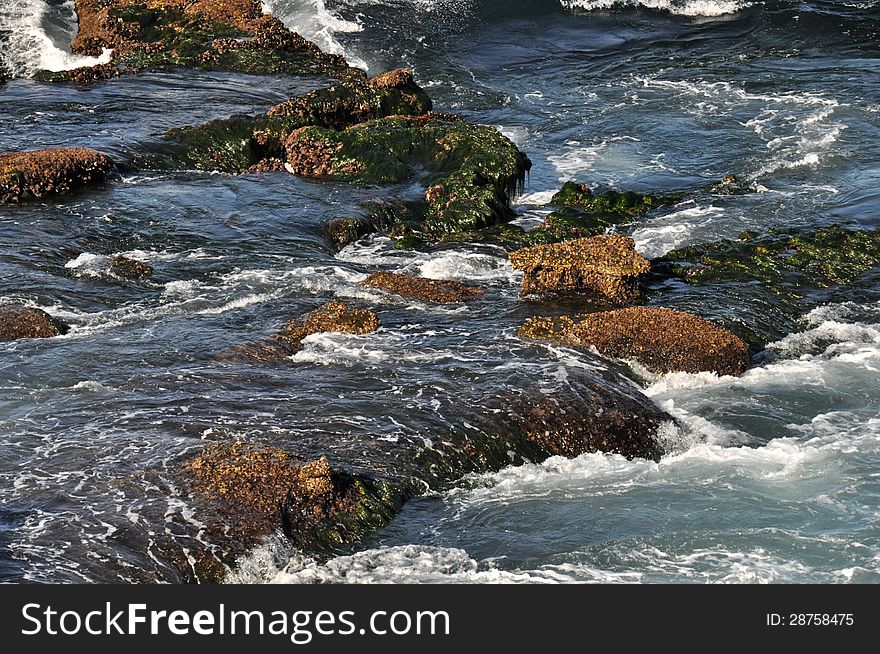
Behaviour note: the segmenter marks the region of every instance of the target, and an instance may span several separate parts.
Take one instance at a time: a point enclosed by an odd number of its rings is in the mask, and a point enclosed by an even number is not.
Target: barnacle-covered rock
[[[312,334],[330,332],[363,335],[378,331],[381,322],[373,311],[350,305],[343,302],[334,301],[316,309],[303,317],[291,320],[269,339],[246,345],[236,349],[234,354],[267,362],[275,362],[290,356],[302,349],[302,340]]]
[[[0,154],[0,204],[69,193],[76,189],[103,181],[112,166],[111,161],[107,156],[95,151],[83,148],[54,148],[25,152],[10,152]]]
[[[69,326],[64,322],[51,316],[42,310],[11,303],[1,303],[0,308],[0,341],[6,341],[22,339],[43,338],[49,338],[65,334],[69,331]]]
[[[606,303],[621,305],[634,302],[640,295],[639,278],[650,270],[649,262],[636,252],[633,240],[628,237],[614,235],[583,238],[561,243],[529,247],[510,253],[510,260],[514,268],[524,272],[521,296],[580,292],[589,294]]]
[[[431,302],[446,303],[467,302],[485,294],[481,289],[453,281],[428,279],[411,275],[383,272],[378,272],[370,275],[362,282],[363,286],[377,288],[403,296]]]
[[[724,375],[740,375],[747,367],[750,360],[749,348],[745,341],[734,334],[694,315],[662,307],[633,307],[623,309],[593,313],[577,319],[567,317],[530,319],[519,331],[520,336],[538,340],[549,340],[570,345],[593,346],[600,354],[610,357],[636,360],[650,370],[659,373],[680,371],[693,373],[709,371]]]

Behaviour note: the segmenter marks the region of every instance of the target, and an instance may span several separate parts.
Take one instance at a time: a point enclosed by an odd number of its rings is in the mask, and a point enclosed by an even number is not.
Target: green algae
[[[772,288],[779,289],[785,286],[822,288],[851,283],[861,274],[880,265],[880,230],[853,230],[837,225],[814,231],[781,230],[770,232],[766,237],[756,237],[751,233],[744,233],[739,240],[728,240],[688,247],[671,252],[654,262],[655,270],[678,277],[689,283],[712,283],[724,281],[760,281]]]

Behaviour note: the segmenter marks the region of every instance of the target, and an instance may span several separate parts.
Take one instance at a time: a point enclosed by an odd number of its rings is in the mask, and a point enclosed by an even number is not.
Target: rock
[[[353,77],[328,88],[317,90],[275,106],[262,116],[234,116],[200,125],[172,129],[167,132],[166,139],[172,150],[165,147],[154,155],[141,156],[143,166],[197,169],[232,173],[274,171],[286,170],[298,174],[301,170],[310,170],[309,160],[316,156],[304,151],[302,163],[286,160],[285,143],[292,133],[306,126],[315,126],[336,130],[370,119],[393,115],[423,113],[431,108],[431,100],[423,90],[414,85],[405,89],[372,87],[364,80]]]
[[[306,127],[295,130],[285,140],[286,160],[295,174],[307,177],[336,179],[381,184],[401,182],[413,176],[416,170],[424,170],[434,177],[424,196],[424,218],[410,230],[429,236],[476,229],[509,221],[513,216],[509,199],[521,186],[532,163],[515,145],[494,128],[427,118],[392,117],[364,122],[341,131],[316,127]]]
[[[403,296],[431,302],[444,303],[465,302],[481,296],[485,293],[479,288],[452,281],[428,279],[409,275],[384,272],[378,272],[370,275],[362,282],[363,286],[385,290]]]
[[[110,262],[110,269],[113,274],[123,278],[135,280],[142,280],[152,276],[154,271],[152,266],[142,262],[131,259],[121,255],[115,255]]]
[[[377,331],[380,326],[380,321],[374,312],[341,302],[333,301],[307,314],[301,319],[293,319],[283,326],[281,330],[266,340],[236,348],[234,354],[267,362],[275,362],[286,358],[302,350],[302,340],[311,334],[330,332],[363,335]]]
[[[614,235],[577,239],[563,243],[535,246],[511,252],[509,256],[513,267],[525,272],[521,296],[579,292],[587,293],[602,301],[615,305],[633,303],[640,294],[637,280],[651,269],[648,261],[635,252],[633,239],[627,237]]]
[[[576,207],[598,214],[615,214],[635,217],[646,213],[661,206],[671,204],[680,200],[679,196],[662,197],[653,195],[643,195],[631,191],[621,192],[610,189],[600,193],[596,193],[586,184],[569,181],[551,198],[551,205]]]
[[[111,167],[111,160],[106,156],[98,152],[83,148],[71,148],[69,149],[48,149],[25,152],[10,152],[0,154],[0,204],[64,194],[81,187],[98,183],[104,180]]]
[[[37,338],[49,338],[65,334],[70,330],[69,325],[39,309],[26,307],[17,304],[3,303],[0,307],[0,341]]]
[[[752,190],[747,185],[739,181],[735,175],[727,175],[719,182],[710,186],[708,192],[721,195],[738,195],[748,193]]]
[[[312,125],[341,129],[369,120],[391,116],[419,116],[430,112],[432,105],[430,98],[414,81],[410,69],[398,69],[365,81],[355,78],[347,80],[330,88],[316,90],[305,95],[273,106],[266,114],[270,117],[298,118],[301,125]]]
[[[202,519],[214,518],[207,528],[219,531],[229,528],[232,539],[239,550],[255,546],[265,537],[280,530],[298,546],[312,549],[356,542],[365,534],[385,525],[399,510],[405,497],[402,490],[381,482],[351,475],[332,469],[326,456],[307,462],[276,448],[260,448],[235,442],[211,444],[185,465],[192,476],[191,488],[203,510]]]
[[[119,67],[112,63],[108,63],[91,66],[81,67],[69,70],[55,71],[40,70],[33,76],[37,81],[49,83],[72,82],[83,84],[88,84],[109,79],[120,76],[123,72]]]
[[[658,307],[634,307],[617,310],[593,313],[579,320],[568,318],[533,318],[520,329],[520,336],[541,340],[550,340],[574,345],[591,346],[604,356],[636,360],[653,372],[662,373],[682,371],[692,373],[708,371],[723,375],[741,375],[748,366],[750,359],[749,347],[740,337],[703,319],[684,312]]]
[[[664,423],[673,423],[674,419],[641,393],[594,378],[576,383],[569,392],[550,395],[538,393],[528,395],[513,406],[512,414],[516,419],[507,418],[504,422],[541,450],[537,460],[552,456],[576,457],[583,454],[601,452],[621,455],[629,459],[640,458],[658,461],[665,452],[657,432]]]
[[[761,281],[773,289],[810,287],[819,288],[850,283],[867,270],[880,266],[880,230],[851,230],[838,225],[813,231],[791,230],[774,230],[762,238],[750,232],[743,233],[740,240],[728,240],[688,247],[673,251],[654,261],[653,265],[657,274],[678,277],[689,283],[699,284],[725,281],[750,282]]]
[[[349,68],[342,56],[324,53],[313,43],[288,30],[279,19],[263,14],[260,0],[80,0],[76,0],[79,30],[70,47],[77,54],[96,56],[108,48],[113,49],[111,65],[125,72],[181,66],[209,70],[235,71],[254,74],[282,74],[363,76],[362,72]],[[75,71],[68,76],[45,75],[48,82],[88,74]]]

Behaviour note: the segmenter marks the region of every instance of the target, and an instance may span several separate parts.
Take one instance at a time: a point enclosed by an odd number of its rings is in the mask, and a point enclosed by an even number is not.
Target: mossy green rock
[[[199,169],[237,174],[259,167],[265,160],[276,159],[283,165],[285,139],[296,129],[307,126],[318,126],[336,129],[352,125],[362,120],[389,115],[417,115],[430,110],[431,102],[426,93],[413,82],[411,75],[398,75],[399,86],[378,85],[374,81],[384,76],[370,80],[351,79],[328,88],[320,89],[273,107],[263,116],[238,115],[200,125],[171,129],[166,135],[166,145],[160,151],[144,156],[137,163],[159,167]]]
[[[792,230],[771,232],[767,237],[757,238],[751,233],[745,233],[740,240],[729,240],[688,247],[671,252],[654,262],[654,270],[678,277],[689,283],[708,283],[724,281],[750,281],[759,280],[775,288],[784,286],[821,288],[851,283],[864,272],[880,265],[880,230],[857,231],[838,226],[805,233]]]
[[[343,180],[372,184],[386,184],[400,182],[416,175],[416,171],[425,171],[425,216],[416,229],[422,236],[433,237],[456,232],[470,231],[509,221],[513,216],[509,199],[522,185],[532,162],[515,145],[494,128],[440,119],[393,117],[364,122],[342,131],[317,127],[309,127],[294,131],[286,141],[287,170],[308,177]]]

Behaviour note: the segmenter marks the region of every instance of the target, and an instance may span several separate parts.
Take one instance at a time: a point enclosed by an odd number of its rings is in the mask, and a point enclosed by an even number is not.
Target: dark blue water
[[[46,342],[20,342],[0,347],[0,574],[5,580],[175,580],[161,541],[193,552],[205,547],[199,516],[175,483],[176,465],[208,439],[241,438],[334,457],[355,468],[382,471],[390,448],[429,441],[492,396],[530,384],[554,390],[583,368],[628,375],[684,425],[665,434],[671,454],[658,464],[596,454],[468,478],[456,489],[412,501],[397,520],[351,555],[320,563],[273,542],[243,561],[237,580],[410,581],[711,581],[840,582],[880,580],[880,281],[869,274],[819,307],[807,307],[793,334],[774,336],[760,364],[738,379],[676,373],[658,378],[585,353],[521,342],[514,332],[535,309],[517,299],[518,279],[501,251],[473,247],[426,254],[399,252],[384,238],[369,238],[334,254],[320,233],[319,223],[389,189],[355,189],[276,174],[239,176],[138,171],[97,190],[57,202],[0,209],[0,297],[43,307],[73,324],[71,335]],[[568,179],[638,190],[690,192],[686,201],[625,230],[648,257],[685,245],[772,227],[880,226],[880,11],[876,2],[582,2],[396,1],[273,2],[272,10],[295,28],[375,72],[408,64],[439,107],[500,128],[535,162],[518,210],[525,225],[537,221],[550,194]],[[181,72],[135,76],[86,89],[13,79],[0,94],[0,150],[53,145],[88,145],[123,160],[168,128],[267,107],[323,82]],[[234,345],[264,337],[285,321],[335,297],[352,298],[379,311],[384,328],[372,336],[315,335],[287,365],[266,366],[217,356]],[[490,292],[468,308],[439,308],[360,289],[356,282],[378,268],[479,283]],[[35,0],[25,13],[1,15],[56,39],[2,47],[26,74],[40,56],[67,66],[64,31],[34,17]],[[124,283],[107,272],[107,257],[123,252],[154,264],[157,274],[148,283]],[[699,189],[734,173],[754,192],[720,197]],[[713,312],[717,299],[683,290],[669,301]]]

